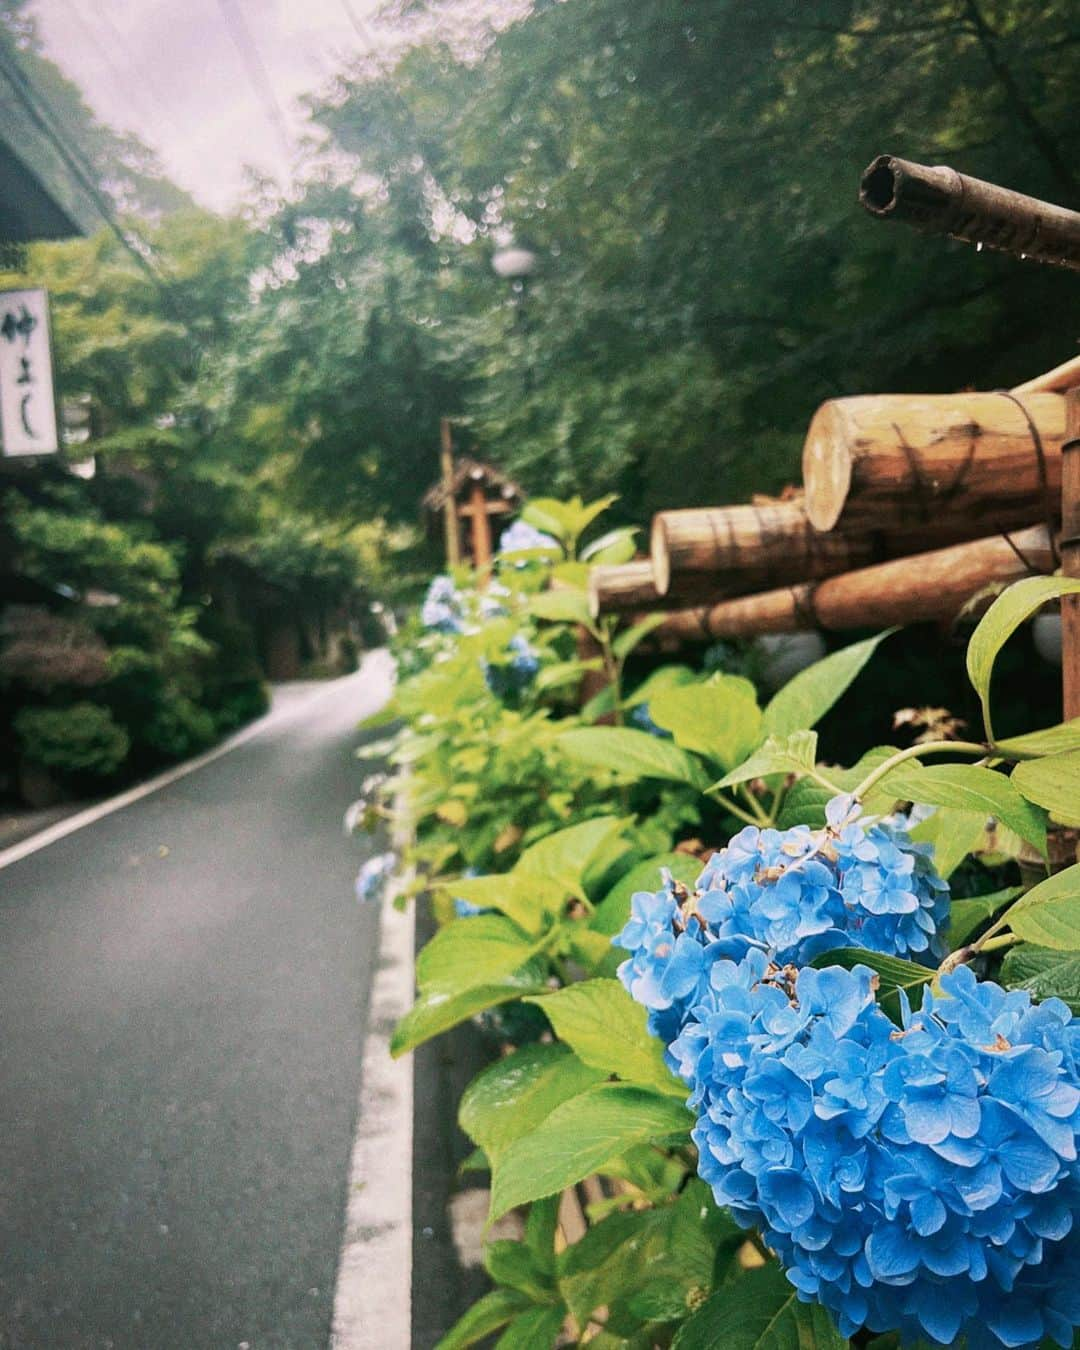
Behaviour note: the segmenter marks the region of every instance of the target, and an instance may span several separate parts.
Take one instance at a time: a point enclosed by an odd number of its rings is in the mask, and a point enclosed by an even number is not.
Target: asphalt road
[[[192,774],[0,871],[0,1348],[231,1350],[327,1346],[360,1074],[364,1019],[377,944],[378,909],[358,907],[351,890],[355,871],[372,845],[342,835],[342,810],[357,793],[356,721],[386,697],[389,663],[378,654],[359,674],[310,690],[293,690],[264,732]]]

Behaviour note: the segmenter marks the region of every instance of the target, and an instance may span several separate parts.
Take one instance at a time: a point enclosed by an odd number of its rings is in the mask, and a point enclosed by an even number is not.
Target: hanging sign
[[[0,443],[4,457],[45,455],[56,453],[59,448],[57,417],[54,390],[47,292],[43,289],[0,291]]]

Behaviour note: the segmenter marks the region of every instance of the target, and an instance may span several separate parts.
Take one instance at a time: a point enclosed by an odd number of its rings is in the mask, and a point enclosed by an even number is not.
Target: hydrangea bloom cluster
[[[874,1002],[875,975],[868,968],[782,969],[756,948],[740,962],[720,961],[712,968],[709,996],[670,1047],[691,1094],[701,1175],[741,1222],[759,1227],[801,1295],[828,1306],[846,1337],[863,1327],[950,1347],[965,1335],[969,1349],[1038,1346],[1045,1336],[1068,1348],[1080,1319],[1080,1226],[1072,1227],[1080,1195],[1080,1089],[1076,1087],[1080,1024],[1058,999],[1033,1008],[1029,995],[978,982],[966,967],[942,979],[943,999],[927,995],[920,1013],[906,1011],[901,1032]]]
[[[902,1030],[873,1002],[877,977],[867,967],[802,969],[817,953],[849,944],[915,959],[942,954],[939,935],[948,918],[947,887],[897,825],[863,826],[849,797],[829,805],[825,830],[744,831],[708,863],[693,894],[667,878],[661,892],[633,896],[631,919],[615,942],[631,953],[618,973],[667,1047],[667,1060],[690,1088],[700,1173],[740,1222],[759,1227],[801,1296],[829,1307],[846,1337],[863,1327],[949,1347],[965,1336],[969,1350],[1035,1347],[1046,1337],[1068,1347],[1080,1318],[1080,1178],[1079,1022],[1058,999],[1034,1007],[1028,994],[979,982],[966,967],[942,979],[943,998],[927,995],[919,1013],[904,1004]]]
[[[363,864],[356,878],[355,889],[357,899],[363,902],[377,902],[381,900],[388,881],[396,867],[397,860],[394,852],[388,852],[372,857]]]
[[[499,541],[499,552],[510,553],[541,549],[553,550],[561,554],[561,547],[554,538],[522,520],[517,520],[501,534]]]
[[[431,581],[421,608],[421,621],[425,628],[446,633],[461,633],[464,627],[464,617],[461,599],[451,578],[445,575],[438,575]]]
[[[539,669],[539,656],[524,634],[517,634],[509,641],[504,660],[484,663],[484,677],[489,689],[499,698],[518,695],[531,685]]]

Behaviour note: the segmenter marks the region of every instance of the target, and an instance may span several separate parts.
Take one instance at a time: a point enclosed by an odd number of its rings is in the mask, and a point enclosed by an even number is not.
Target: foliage
[[[445,1336],[442,1347],[467,1346],[504,1327],[506,1343],[646,1346],[842,1346],[864,1326],[941,1344],[1036,1346],[1044,1334],[1066,1345],[1079,1322],[1070,1242],[1048,1216],[1073,1203],[1073,1126],[1080,1090],[1071,1067],[1076,1028],[1064,1003],[1077,1006],[1080,868],[1070,867],[1039,883],[953,903],[932,859],[1038,857],[1059,801],[1080,800],[1074,726],[995,741],[990,684],[996,651],[1031,608],[1022,582],[993,605],[973,635],[968,664],[987,711],[984,739],[872,748],[848,769],[820,763],[813,725],[878,653],[881,637],[845,648],[804,671],[763,706],[742,676],[659,668],[637,687],[620,651],[645,641],[588,621],[602,656],[592,663],[572,656],[568,643],[582,606],[563,561],[546,560],[523,591],[504,561],[486,596],[454,578],[457,623],[449,630],[404,629],[410,664],[390,712],[405,726],[364,754],[388,753],[398,773],[373,787],[364,812],[372,826],[401,803],[418,832],[409,857],[423,866],[442,927],[417,959],[418,1001],[394,1034],[398,1054],[485,1010],[527,1004],[542,1011],[554,1039],[520,1046],[482,1072],[463,1096],[459,1119],[492,1172],[491,1217],[526,1206],[526,1239],[489,1243],[487,1265],[496,1287]],[[519,707],[502,705],[483,678],[484,663],[517,633],[539,654],[539,670]],[[587,1234],[564,1250],[555,1230],[558,1192],[597,1173],[619,1182],[613,1198],[591,1207]],[[581,709],[566,695],[598,665],[610,684]],[[622,723],[646,705],[655,734]],[[544,510],[549,532],[560,539],[558,511]],[[557,589],[536,591],[536,576],[558,578]],[[1040,581],[1043,599],[1071,583]]]
[[[105,708],[83,701],[62,709],[42,707],[23,707],[15,715],[14,728],[27,759],[77,783],[82,776],[106,777],[112,774],[124,760],[129,748],[128,735]]]

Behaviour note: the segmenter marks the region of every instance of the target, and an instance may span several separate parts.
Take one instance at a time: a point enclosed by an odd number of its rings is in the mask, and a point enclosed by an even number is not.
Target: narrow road
[[[0,870],[0,1341],[1,1350],[264,1350],[269,1347],[321,1350],[328,1342],[360,1073],[365,1012],[378,941],[378,910],[357,906],[351,884],[370,843],[344,838],[341,818],[359,783],[356,722],[386,699],[390,661],[376,653],[356,675],[289,695],[262,733],[178,781]]]

